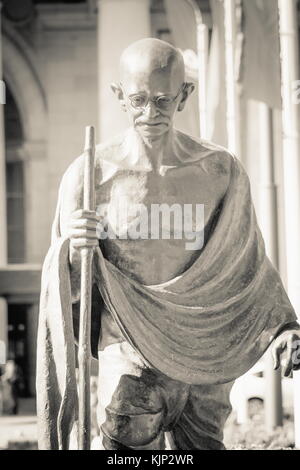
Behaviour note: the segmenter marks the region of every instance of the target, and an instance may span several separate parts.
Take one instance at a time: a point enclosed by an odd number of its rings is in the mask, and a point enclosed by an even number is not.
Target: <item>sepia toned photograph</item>
[[[173,464],[190,468],[201,464],[201,450],[223,451],[300,450],[300,76],[299,47],[300,1],[291,0],[0,0],[0,450],[98,451],[104,468],[114,465],[143,469]]]

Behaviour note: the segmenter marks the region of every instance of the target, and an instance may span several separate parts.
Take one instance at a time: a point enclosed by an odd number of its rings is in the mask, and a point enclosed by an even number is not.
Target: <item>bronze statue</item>
[[[111,86],[130,121],[130,128],[111,141],[96,146],[95,169],[96,211],[83,211],[83,156],[77,158],[64,175],[61,183],[57,210],[53,226],[52,241],[43,269],[38,348],[38,366],[37,383],[40,448],[68,448],[70,430],[77,419],[74,336],[78,337],[78,317],[80,298],[80,247],[94,246],[91,344],[93,355],[99,358],[99,398],[98,421],[103,449],[165,449],[165,432],[171,436],[171,447],[175,449],[223,449],[223,428],[230,410],[229,393],[235,379],[248,371],[272,343],[276,368],[283,350],[287,350],[285,374],[296,368],[294,341],[300,339],[299,326],[278,274],[266,256],[251,199],[248,177],[239,161],[225,149],[182,133],[173,127],[174,113],[182,110],[194,86],[186,82],[182,54],[167,42],[149,38],[134,43],[125,50],[121,58],[120,82]],[[184,219],[186,206],[204,208],[203,218],[190,211],[189,229],[178,233],[178,220]],[[153,227],[153,209],[163,212],[158,224]],[[169,223],[167,225],[164,211],[169,209]]]

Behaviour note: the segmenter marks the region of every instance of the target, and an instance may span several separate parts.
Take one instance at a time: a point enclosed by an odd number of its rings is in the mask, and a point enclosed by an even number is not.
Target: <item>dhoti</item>
[[[297,318],[286,294],[278,273],[267,258],[252,203],[248,178],[238,160],[233,158],[230,184],[214,229],[201,254],[188,269],[175,278],[161,284],[151,286],[143,285],[117,267],[104,257],[100,247],[94,252],[94,288],[100,300],[93,295],[91,343],[98,345],[99,304],[103,301],[126,341],[110,343],[100,354],[100,403],[99,418],[105,448],[140,448],[161,449],[164,445],[163,433],[169,429],[178,449],[209,449],[222,448],[222,429],[230,410],[229,393],[233,380],[242,375],[253,366],[280,332]],[[61,191],[53,229],[53,240],[43,266],[40,307],[37,372],[37,409],[39,421],[39,449],[68,449],[70,430],[78,415],[78,402],[76,388],[74,336],[78,334],[78,318],[74,304],[72,309],[71,275],[69,264],[69,241],[61,231],[60,218],[69,189],[67,184]]]
[[[165,450],[165,432],[170,431],[176,449],[187,450],[200,449],[215,450],[225,448],[222,442],[224,424],[231,410],[229,395],[233,382],[216,385],[190,385],[170,378],[158,371],[146,365],[139,355],[128,342],[124,341],[106,347],[103,351],[99,351],[98,419],[98,423],[101,430],[103,448],[109,450],[133,449],[140,450]]]

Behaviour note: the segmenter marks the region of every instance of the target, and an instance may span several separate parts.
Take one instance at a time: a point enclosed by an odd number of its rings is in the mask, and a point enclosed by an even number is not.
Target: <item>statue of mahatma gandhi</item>
[[[194,86],[186,82],[183,58],[179,51],[166,42],[149,38],[134,43],[123,52],[120,64],[120,82],[111,86],[130,122],[130,128],[110,141],[97,145],[95,160],[96,212],[82,210],[83,178],[83,156],[76,159],[63,176],[52,233],[52,242],[43,267],[38,343],[37,389],[40,449],[68,448],[71,429],[77,419],[77,402],[74,337],[78,337],[78,315],[80,300],[80,247],[94,247],[93,269],[91,342],[93,355],[99,359],[98,421],[103,449],[164,449],[167,432],[173,449],[223,449],[223,428],[230,411],[229,393],[235,379],[250,369],[272,343],[275,369],[279,367],[281,353],[286,352],[284,375],[296,368],[297,342],[300,338],[299,326],[278,274],[266,256],[251,199],[248,177],[239,161],[225,149],[175,130],[173,122],[176,111],[182,111]],[[158,225],[151,227],[153,208],[162,210]],[[186,230],[178,230],[178,213]],[[200,218],[196,207],[205,207]]]

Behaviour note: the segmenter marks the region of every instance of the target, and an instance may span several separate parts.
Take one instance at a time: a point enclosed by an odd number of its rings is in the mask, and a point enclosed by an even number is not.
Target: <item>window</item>
[[[9,263],[23,263],[25,260],[25,218],[24,195],[24,173],[23,162],[20,156],[23,140],[23,134],[19,112],[13,96],[7,86],[6,100],[6,104],[4,108],[5,116],[5,133],[6,155],[6,183],[7,205],[7,228],[8,260]]]
[[[7,228],[8,250],[8,263],[23,263],[25,260],[25,250],[24,215],[24,194],[23,171],[23,161],[16,161],[14,162],[7,162],[6,167],[6,181],[7,203]]]

